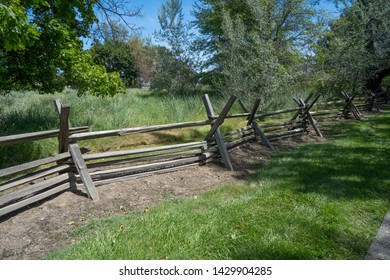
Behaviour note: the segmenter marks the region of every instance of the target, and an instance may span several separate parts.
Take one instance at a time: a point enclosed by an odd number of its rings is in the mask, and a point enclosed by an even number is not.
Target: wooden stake
[[[56,111],[59,117],[61,114],[61,108],[64,106],[59,99],[58,99],[54,101],[54,106]],[[68,122],[69,126],[71,129],[72,125],[69,119]]]
[[[304,107],[300,107],[290,120],[289,122],[291,123],[295,121],[297,117],[301,114],[304,109]],[[304,104],[307,104],[309,102],[313,95],[313,93],[310,93],[306,99],[304,100]],[[301,105],[298,99],[294,98],[293,99],[297,104],[298,106],[302,106]]]
[[[273,146],[261,128],[255,120],[254,120],[256,112],[260,103],[259,101],[261,100],[257,99],[252,110],[251,115],[248,120],[248,125],[251,124],[256,133],[262,140],[266,145],[268,147],[272,150],[275,148]],[[245,113],[249,113],[249,111],[241,99],[239,99],[239,103],[241,107]],[[250,124],[249,121],[249,120],[251,120]]]
[[[219,128],[219,126],[217,126],[214,133],[215,139],[216,141],[225,166],[230,170],[233,171],[233,167],[226,147],[225,143],[224,143],[222,134]],[[211,119],[211,117],[215,115],[211,102],[208,95],[206,93],[202,98],[208,117]],[[226,105],[225,108],[227,107]],[[230,109],[231,105],[229,108]]]
[[[358,93],[355,93],[351,98],[346,92],[342,92],[343,96],[347,97],[346,98],[347,105],[344,107],[348,110],[351,111],[353,115],[354,115],[357,120],[361,120],[360,116],[361,114],[359,110],[356,107],[353,102],[353,101],[356,97]]]
[[[213,124],[211,129],[207,135],[205,139],[207,141],[211,141],[212,137],[215,133],[216,131],[219,127],[223,123],[225,118],[235,101],[237,97],[235,96],[231,96],[231,97],[223,109],[221,113]]]
[[[68,145],[69,147],[69,117],[70,107],[68,106],[63,106],[61,107],[60,118],[60,124],[59,143],[59,153],[63,153],[68,151],[69,150]]]
[[[95,201],[99,200],[99,196],[96,190],[95,186],[89,173],[81,152],[79,147],[77,143],[74,143],[70,144],[70,152],[74,163],[83,183],[87,193],[90,198]]]
[[[247,125],[251,125],[254,120],[256,113],[260,104],[260,99],[256,99],[256,100],[252,109],[251,114],[248,119]]]
[[[313,107],[315,102],[318,100],[319,96],[319,94],[316,99],[309,105],[305,104],[303,100],[301,99],[299,100],[301,104],[304,108],[306,108],[303,115],[302,116],[302,120],[306,116],[309,121],[309,122],[315,131],[317,135],[318,136],[322,138],[323,138],[323,136],[321,132],[316,124],[316,122],[310,113],[309,109],[310,110]]]

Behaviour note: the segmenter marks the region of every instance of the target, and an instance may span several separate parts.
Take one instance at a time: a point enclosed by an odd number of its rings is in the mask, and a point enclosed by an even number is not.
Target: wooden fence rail
[[[134,128],[128,128],[113,130],[102,131],[81,133],[74,134],[69,137],[71,142],[83,140],[103,138],[107,137],[120,136],[153,132],[167,130],[192,127],[208,125],[211,124],[211,121],[206,120],[204,121],[186,122],[180,123],[160,125],[140,127]]]
[[[83,185],[88,196],[95,201],[99,199],[96,186],[113,182],[179,170],[206,164],[210,162],[220,161],[230,170],[234,169],[229,153],[231,149],[251,141],[260,141],[269,148],[273,149],[272,141],[307,133],[312,129],[318,136],[323,137],[317,124],[324,119],[354,117],[360,120],[361,110],[379,110],[380,106],[390,103],[390,99],[377,99],[374,93],[365,98],[357,98],[356,94],[350,96],[343,92],[343,100],[318,103],[319,96],[310,95],[305,99],[294,99],[298,107],[285,109],[269,112],[258,112],[260,101],[256,100],[250,110],[244,105],[243,100],[238,100],[243,112],[234,114],[229,113],[237,98],[233,96],[229,99],[220,114],[216,114],[208,94],[202,97],[208,120],[148,126],[93,132],[89,132],[89,127],[78,127],[74,128],[69,120],[70,107],[64,105],[57,99],[54,104],[60,120],[60,128],[56,130],[29,133],[0,137],[0,146],[10,145],[54,137],[58,137],[58,154],[47,158],[41,159],[0,170],[0,177],[7,180],[0,185],[0,216],[4,215],[61,192]],[[115,137],[199,126],[210,126],[203,141],[119,151],[87,154],[82,154],[78,142],[82,140]],[[222,134],[220,128],[224,121],[233,118],[243,118],[245,126]],[[288,121],[270,121],[269,117],[281,115],[285,118],[291,113]],[[315,107],[317,111],[311,111]]]
[[[70,171],[72,166],[68,163],[72,156],[68,153],[64,153],[55,156],[39,160],[0,170],[0,177],[4,177],[22,173],[24,173],[29,170],[33,170],[32,172],[25,174],[13,176],[12,179],[0,185],[0,216],[22,208],[30,204],[38,201],[71,188],[72,184],[74,181],[74,175]],[[58,163],[60,159],[62,163]]]
[[[324,122],[333,120],[354,118],[355,119],[360,120],[362,116],[361,111],[380,111],[380,107],[385,105],[381,99],[376,97],[373,93],[369,91],[366,97],[357,97],[357,93],[350,96],[345,92],[341,93],[343,100],[339,100],[319,103],[313,105],[318,108],[310,114],[316,117],[317,122]]]
[[[59,137],[61,133],[60,134],[61,129],[55,129],[57,130],[52,130],[46,131],[36,132],[20,134],[0,137],[0,146],[12,145],[38,140],[46,139],[50,138]],[[74,128],[69,128],[70,135],[78,133],[85,132],[89,131],[89,127],[78,127]]]

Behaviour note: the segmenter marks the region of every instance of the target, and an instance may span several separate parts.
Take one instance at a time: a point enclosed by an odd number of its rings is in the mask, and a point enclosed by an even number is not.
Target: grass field
[[[286,153],[275,153],[263,168],[244,185],[228,185],[207,193],[200,198],[183,200],[171,199],[145,212],[133,212],[128,215],[96,220],[87,226],[76,230],[73,235],[79,242],[69,247],[51,254],[48,258],[53,259],[333,259],[363,259],[390,205],[390,176],[388,169],[390,158],[390,112],[388,111],[360,122],[354,121],[328,124],[325,128],[329,142],[305,145]]]
[[[96,131],[152,125],[201,120],[208,119],[200,95],[186,96],[177,96],[166,94],[156,94],[146,89],[129,89],[126,94],[115,96],[111,98],[103,98],[87,95],[78,97],[75,91],[69,90],[51,95],[40,95],[35,92],[14,92],[9,95],[0,95],[0,136],[55,129],[59,128],[59,119],[54,109],[53,100],[60,99],[63,104],[71,105],[70,118],[73,126],[90,126],[92,131]],[[152,137],[146,136],[137,136],[103,139],[87,141],[82,141],[81,146],[87,146],[93,152],[131,148],[138,145],[161,143],[165,144],[199,140],[208,131],[208,127],[201,127],[192,129],[175,131],[171,134],[156,134]],[[0,147],[0,168],[6,167],[55,154],[58,148],[57,139],[40,140],[24,144],[5,147]],[[215,111],[219,112],[223,107],[226,101],[213,95],[212,100],[215,106]],[[229,120],[224,125],[224,129],[229,129],[236,126],[235,120]]]

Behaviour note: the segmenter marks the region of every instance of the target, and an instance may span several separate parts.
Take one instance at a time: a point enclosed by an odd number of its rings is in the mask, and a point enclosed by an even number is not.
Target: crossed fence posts
[[[120,178],[127,179],[144,175],[159,174],[165,170],[171,171],[203,164],[219,156],[228,170],[234,170],[229,153],[229,149],[246,142],[260,138],[268,148],[273,149],[272,140],[290,136],[307,131],[304,123],[309,123],[315,130],[318,136],[322,136],[313,118],[310,114],[310,110],[319,96],[310,101],[312,94],[304,100],[297,100],[300,107],[258,114],[260,99],[256,100],[250,112],[242,100],[238,100],[243,113],[237,114],[228,114],[237,99],[237,96],[231,96],[225,105],[220,114],[216,115],[212,104],[208,95],[204,95],[202,99],[206,110],[208,120],[200,121],[104,131],[90,132],[88,127],[73,127],[69,119],[70,107],[62,104],[58,99],[53,103],[59,116],[59,129],[57,130],[0,137],[0,145],[6,145],[54,137],[58,137],[58,154],[51,157],[0,170],[0,178],[15,176],[7,182],[0,184],[0,192],[7,190],[6,194],[0,196],[0,216],[22,208],[36,202],[75,187],[76,182],[81,182],[85,189],[87,196],[94,201],[99,200],[99,195],[96,189],[97,184],[112,182]],[[205,137],[204,141],[124,151],[107,152],[96,154],[83,154],[77,142],[82,140],[125,135],[204,125],[210,125],[210,129]],[[276,129],[293,128],[289,131],[273,134],[269,134],[259,122],[263,118],[294,111],[294,116],[287,124],[277,125]],[[246,127],[222,135],[220,127],[227,118],[246,118]],[[109,166],[124,162],[131,166],[91,172],[88,168],[94,166]],[[96,163],[87,164],[90,160],[100,160]],[[274,131],[275,127],[268,127],[268,132]],[[141,165],[132,165],[133,162],[141,162]],[[134,158],[133,155],[142,155]],[[121,159],[127,156],[131,158]]]

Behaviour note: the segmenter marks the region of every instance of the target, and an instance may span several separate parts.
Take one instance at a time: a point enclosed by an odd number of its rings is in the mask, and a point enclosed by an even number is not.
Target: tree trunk
[[[388,68],[382,69],[376,72],[373,77],[368,80],[366,84],[366,88],[370,90],[374,93],[380,96],[383,94],[383,90],[381,86],[382,80],[386,77],[390,75],[390,67]]]

